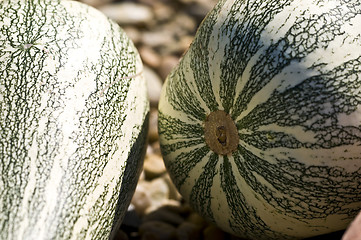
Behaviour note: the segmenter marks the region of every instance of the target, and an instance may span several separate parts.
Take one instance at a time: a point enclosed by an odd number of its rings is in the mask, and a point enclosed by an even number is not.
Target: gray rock
[[[159,100],[162,88],[163,83],[161,79],[155,71],[154,71],[150,68],[146,66],[144,66],[143,70],[144,76],[146,80],[147,84],[148,94],[150,102],[151,107],[157,107],[158,105]]]
[[[201,227],[189,222],[184,222],[180,224],[177,229],[177,240],[191,240],[200,239],[201,233]]]
[[[146,46],[142,46],[138,48],[139,52],[144,64],[154,69],[158,68],[160,64],[161,58],[158,53],[151,48],[151,47]]]
[[[146,181],[144,180],[140,180],[142,181],[139,181],[131,201],[132,205],[135,207],[135,211],[141,216],[145,214],[147,208],[148,209],[151,205],[152,203],[150,194],[148,190],[150,184]]]
[[[161,78],[162,79],[166,79],[166,78],[168,75],[174,68],[179,62],[179,57],[177,57],[173,55],[169,55],[163,57],[159,68],[158,71]]]
[[[166,172],[166,170],[163,159],[162,157],[156,154],[148,154],[145,159],[144,162],[144,170],[146,179],[153,179],[160,176]]]
[[[129,239],[127,235],[124,231],[120,230],[119,229],[113,239],[114,240],[127,240]]]
[[[100,7],[99,10],[103,12],[107,16],[112,19],[116,22],[121,25],[138,25],[147,24],[151,21],[153,21],[154,16],[151,8],[145,5],[131,2],[121,2],[112,4]]]
[[[203,234],[204,240],[222,240],[226,238],[226,233],[221,230],[216,226],[212,224],[211,224],[203,230]]]
[[[149,222],[144,222],[139,228],[139,232],[142,239],[149,239],[166,240],[170,240],[175,239],[176,235],[176,228],[170,224],[164,222],[158,221],[147,221]]]
[[[159,136],[158,133],[158,112],[156,108],[155,108],[158,104],[158,102],[155,97],[154,102],[150,102],[152,107],[150,111],[149,124],[149,130],[148,134],[149,142],[152,143],[158,141]],[[154,92],[153,94],[155,94]]]
[[[204,228],[208,225],[208,224],[205,219],[198,214],[198,213],[193,212],[187,217],[186,221],[191,223],[197,226],[198,226],[203,229]]]
[[[141,34],[139,30],[135,27],[131,26],[124,26],[123,29],[127,35],[133,42],[135,45],[139,44],[139,43],[141,40]]]
[[[97,8],[104,5],[108,4],[113,1],[111,0],[80,0],[80,2],[82,2],[86,4]]]
[[[149,31],[143,32],[142,37],[142,41],[141,39],[142,44],[155,48],[154,47],[164,46],[170,44],[175,44],[175,39],[174,41],[173,35],[171,29],[165,28],[166,29],[160,28],[162,29],[154,29],[153,31]]]
[[[173,211],[171,210],[175,210],[167,206],[164,206],[150,213],[143,217],[143,222],[156,221],[166,222],[174,226],[178,226],[179,225],[185,221],[184,216],[183,218],[180,214],[180,210],[179,212]]]

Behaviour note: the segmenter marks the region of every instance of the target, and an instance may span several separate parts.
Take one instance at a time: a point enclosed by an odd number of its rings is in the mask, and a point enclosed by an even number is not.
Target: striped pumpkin
[[[164,85],[159,105],[159,123],[160,143],[166,166],[175,184],[183,196],[196,211],[225,230],[236,235],[252,239],[291,239],[308,237],[344,229],[361,208],[361,2],[354,0],[320,0],[316,1],[276,0],[221,0],[203,21],[189,49],[167,79]]]
[[[148,104],[145,81],[142,74],[142,62],[133,44],[121,29],[98,11],[78,2],[47,0],[2,0],[0,4],[0,201],[0,240],[108,239],[112,229],[117,229],[128,206],[135,188],[144,157],[147,123]]]

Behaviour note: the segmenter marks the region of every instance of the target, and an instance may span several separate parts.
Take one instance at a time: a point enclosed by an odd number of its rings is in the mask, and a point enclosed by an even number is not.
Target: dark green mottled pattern
[[[361,141],[361,129],[353,126],[344,126],[340,125],[337,118],[338,114],[343,113],[348,114],[355,111],[361,103],[361,97],[359,97],[361,86],[361,80],[357,78],[361,71],[356,67],[361,65],[361,56],[356,59],[348,61],[337,67],[331,70],[305,80],[296,86],[283,92],[276,92],[264,103],[259,105],[248,115],[236,123],[239,129],[248,129],[253,131],[250,135],[241,134],[240,138],[247,143],[261,149],[280,147],[297,148],[330,148],[342,145],[351,145]],[[316,133],[317,143],[300,142],[292,136],[282,132],[268,131],[267,132],[257,131],[260,126],[267,125],[273,123],[276,118],[278,126],[301,126],[306,130],[311,130]],[[339,90],[347,87],[348,91],[341,91]],[[348,81],[353,78],[355,78],[355,81]],[[328,122],[327,126],[324,122]]]
[[[199,105],[201,105],[197,98],[195,98],[194,93],[190,90],[191,88],[183,71],[186,71],[188,71],[186,66],[181,62],[178,67],[180,69],[184,69],[182,71],[171,73],[167,80],[173,83],[166,85],[167,91],[169,93],[168,97],[170,101],[174,103],[174,109],[178,110],[187,114],[188,117],[195,120],[203,121],[206,117],[206,113],[204,109]]]
[[[236,232],[242,232],[244,236],[251,236],[255,239],[262,239],[266,235],[271,236],[275,239],[287,239],[291,237],[282,234],[278,234],[273,232],[261,218],[257,215],[257,209],[250,206],[242,193],[242,189],[238,189],[235,175],[236,171],[232,167],[230,161],[226,155],[222,164],[220,173],[221,179],[221,186],[227,196],[233,196],[227,198],[227,202],[229,206],[234,206],[230,209],[232,216],[229,222],[230,227]],[[235,159],[236,164],[241,168],[243,167],[240,161],[240,156],[236,153],[233,155]],[[254,181],[247,181],[247,183],[255,184],[256,179],[251,179]],[[243,177],[252,176],[246,173],[241,176]]]
[[[226,46],[224,58],[221,63],[220,67],[222,70],[220,85],[220,93],[219,93],[223,108],[227,112],[233,111],[233,117],[238,115],[237,106],[243,110],[246,106],[246,102],[242,100],[235,103],[236,93],[236,86],[249,60],[263,45],[262,41],[260,41],[260,35],[265,28],[273,18],[277,14],[283,10],[285,6],[289,5],[290,0],[269,0],[267,1],[255,1],[247,4],[243,1],[235,1],[230,10],[240,16],[229,14],[226,19],[225,23],[220,25],[221,34],[229,36],[230,43]],[[267,9],[267,11],[263,14],[254,15],[253,17],[247,17],[254,14],[252,13],[259,9]],[[250,82],[250,86],[254,88],[258,85],[258,91],[262,86],[255,82]],[[235,33],[243,33],[241,34],[233,34]],[[245,97],[245,94],[240,95]]]
[[[239,156],[235,155],[234,161],[238,167],[232,171],[239,173],[240,175],[254,191],[264,198],[270,204],[280,211],[284,212],[295,218],[300,220],[305,219],[324,218],[331,213],[341,213],[353,216],[357,211],[357,209],[341,209],[339,206],[350,204],[361,200],[359,190],[361,179],[361,168],[352,173],[346,172],[341,167],[313,166],[307,166],[293,159],[279,159],[277,164],[273,164],[261,158],[256,156],[248,150],[240,146],[238,151]],[[282,195],[277,195],[273,194],[273,190],[259,182],[255,177],[255,175],[261,176],[277,190]],[[346,190],[348,198],[342,198],[338,197]],[[307,211],[304,210],[306,205]],[[312,211],[311,215],[308,211]],[[301,202],[303,207],[300,207]]]
[[[233,106],[232,116],[235,118],[246,108],[252,97],[286,67],[296,62],[300,62],[305,56],[319,48],[326,48],[331,41],[337,36],[342,34],[341,27],[350,18],[354,17],[360,13],[355,12],[351,9],[344,9],[341,5],[329,12],[319,15],[314,15],[309,18],[306,14],[298,18],[296,22],[287,32],[282,38],[267,48],[259,58],[256,65],[252,69],[248,80],[245,87],[239,95]],[[255,32],[252,39],[258,41],[259,33]],[[242,53],[238,52],[238,55],[233,56],[233,61],[238,61],[238,56]],[[233,71],[233,68],[223,70],[226,72]],[[311,31],[318,36],[312,36]],[[299,72],[293,74],[303,74]],[[318,26],[322,26],[321,30]],[[240,35],[245,37],[245,34]]]
[[[188,200],[195,209],[210,220],[215,220],[212,211],[210,189],[213,185],[212,177],[221,177],[221,190],[226,195],[231,214],[228,219],[230,228],[237,234],[257,239],[284,239],[293,237],[277,233],[261,219],[257,211],[243,194],[245,190],[237,188],[237,178],[241,178],[250,187],[257,198],[273,207],[276,212],[304,223],[309,223],[311,219],[325,219],[329,214],[338,215],[351,220],[360,209],[355,203],[361,202],[361,168],[357,167],[361,160],[361,156],[348,156],[347,150],[361,145],[361,125],[341,121],[341,116],[349,116],[359,110],[361,105],[361,54],[351,59],[345,55],[346,60],[338,65],[332,63],[327,67],[329,59],[313,54],[335,47],[334,42],[341,40],[347,52],[347,42],[360,42],[360,34],[353,36],[346,33],[349,20],[357,20],[361,14],[361,4],[356,1],[340,1],[326,13],[310,14],[314,9],[303,10],[281,37],[277,31],[286,26],[281,22],[272,29],[275,39],[262,39],[264,32],[277,14],[296,2],[291,0],[277,1],[238,0],[233,2],[232,8],[222,20],[216,19],[226,1],[221,1],[203,22],[190,49],[179,66],[170,76],[166,86],[168,105],[161,109],[159,129],[167,167],[178,188],[186,188],[187,179],[196,179]],[[222,163],[203,143],[203,133],[197,130],[204,126],[197,121],[185,121],[193,119],[201,120],[208,109],[200,109],[198,117],[196,112],[200,105],[196,96],[190,96],[195,92],[211,111],[222,108],[237,120],[236,124],[239,131],[240,143],[237,151],[231,157],[224,157]],[[221,79],[211,79],[209,67],[217,63],[209,49],[219,50],[221,43],[216,46],[207,46],[216,28],[225,39],[226,45],[221,65],[214,68],[222,68]],[[355,168],[351,170],[325,162],[355,160]],[[192,85],[186,80],[189,62],[196,85],[195,91],[187,89]],[[338,153],[340,145],[345,148],[345,157],[333,160],[330,151]],[[221,106],[216,103],[212,87],[219,83]],[[294,159],[302,148],[310,153],[310,159]],[[169,117],[166,112],[167,107],[185,113]],[[260,93],[266,86],[271,89],[265,101]],[[194,167],[199,169],[199,175],[188,176]],[[244,73],[246,66],[250,66],[249,76]],[[318,1],[315,5],[322,6],[328,2]],[[258,54],[255,63],[249,61]],[[292,19],[291,12],[285,21]],[[237,93],[236,86],[243,86]],[[325,158],[324,164],[317,158]],[[283,73],[292,74],[294,78]]]
[[[218,162],[220,156],[212,152],[207,162],[195,183],[192,189],[191,194],[189,199],[191,204],[195,207],[195,210],[202,214],[202,216],[208,219],[215,221],[213,214],[212,207],[211,209],[212,196],[211,191],[213,184],[214,179],[217,174],[219,174],[217,167]]]
[[[61,185],[56,187],[56,208],[48,214],[47,221],[43,223],[48,239],[67,239],[72,237],[73,224],[77,221],[80,209],[86,202],[86,197],[96,186],[96,182],[101,175],[107,162],[118,148],[116,141],[123,136],[121,128],[126,117],[124,111],[130,107],[124,103],[127,98],[130,80],[124,77],[133,76],[141,71],[135,67],[136,55],[133,45],[117,25],[112,22],[110,34],[104,37],[101,49],[103,58],[96,62],[85,60],[73,82],[60,81],[56,75],[63,68],[69,57],[68,50],[79,48],[77,40],[85,36],[79,28],[85,24],[87,28],[91,28],[87,22],[87,12],[70,14],[59,1],[49,0],[9,2],[5,0],[0,3],[0,22],[6,24],[9,20],[10,25],[0,24],[0,145],[0,239],[15,239],[20,204],[24,195],[24,190],[29,182],[30,160],[29,153],[30,145],[33,141],[38,145],[35,160],[37,168],[34,178],[36,187],[31,196],[27,212],[29,216],[29,226],[34,226],[38,221],[46,196],[46,187],[55,158],[63,152],[58,146],[63,140],[62,126],[57,119],[64,111],[66,90],[74,87],[84,73],[92,73],[96,75],[96,90],[86,99],[86,108],[79,113],[80,119],[77,126],[78,130],[70,137],[80,146],[67,161],[67,166],[60,165],[60,170],[64,171]],[[93,234],[93,239],[106,239],[112,227],[115,209],[118,202],[119,192],[115,191],[109,203],[104,201],[107,192],[103,192],[90,212],[89,222],[100,225]],[[55,63],[55,72],[45,70],[44,61],[50,55]],[[40,118],[46,119],[43,132],[38,132]],[[35,230],[30,227],[25,230],[25,236],[30,238]],[[49,94],[49,100],[42,106],[42,96]],[[120,173],[116,188],[121,190],[122,182]],[[80,237],[85,236],[87,229],[83,229]],[[11,20],[3,11],[11,13]],[[130,142],[134,142],[137,136],[133,136]],[[141,125],[133,130],[141,130]],[[105,75],[110,77],[100,78]],[[23,11],[18,10],[23,7]]]
[[[184,183],[190,176],[190,172],[196,165],[202,161],[205,156],[209,153],[209,147],[207,146],[203,146],[189,151],[180,153],[177,157],[176,157],[174,162],[166,163],[167,168],[172,172],[172,179],[176,186],[180,188]]]
[[[146,143],[148,131],[149,123],[149,112],[145,119],[143,126],[141,126],[141,130],[139,135],[131,149],[124,172],[124,175],[121,184],[119,188],[119,195],[114,218],[112,221],[112,229],[111,236],[108,238],[111,239],[117,234],[123,219],[124,212],[126,212],[133,195],[128,193],[134,193],[138,180],[140,174],[143,166],[143,160],[146,153]],[[104,235],[100,233],[103,230],[100,228],[98,229],[99,235],[95,234],[95,239],[100,239]],[[95,220],[97,218],[96,213],[94,216]],[[114,193],[117,194],[117,192]]]
[[[210,12],[204,20],[201,25],[192,44],[192,51],[189,52],[190,56],[190,64],[196,84],[196,88],[198,91],[200,96],[210,110],[212,112],[219,109],[218,103],[216,101],[213,90],[212,83],[210,79],[209,64],[208,60],[209,58],[209,49],[208,47],[213,28],[217,23],[217,15],[221,8],[223,1],[220,1],[217,8]]]
[[[190,138],[198,138],[203,139],[204,130],[203,127],[198,124],[188,124],[176,118],[171,117],[164,114],[160,111],[159,112],[159,118],[161,119],[158,124],[160,129],[159,130],[163,137],[167,140],[173,140],[177,139],[182,140],[182,136],[186,141]],[[164,130],[169,128],[173,129],[172,130],[171,132],[167,131]],[[188,133],[185,137],[184,132]],[[168,152],[164,153],[168,155]]]
[[[173,174],[172,179],[177,187],[181,187],[186,180],[189,176],[189,171],[193,169],[206,155],[209,151],[209,147],[204,144],[203,129],[199,124],[188,124],[178,119],[165,115],[160,111],[159,114],[159,134],[167,140],[179,140],[172,143],[164,144],[161,149],[164,156],[168,155],[177,150],[184,148],[198,146],[195,149],[180,153],[176,158],[174,162],[164,162]],[[187,135],[184,134],[186,131]]]
[[[77,143],[81,146],[73,155],[69,161],[68,170],[66,176],[63,180],[64,183],[70,183],[75,186],[82,185],[83,187],[73,192],[68,192],[64,189],[65,194],[69,194],[68,198],[64,198],[62,203],[65,207],[58,212],[65,221],[58,223],[61,227],[58,228],[59,234],[62,229],[66,229],[68,234],[73,230],[71,227],[76,222],[78,214],[68,214],[69,209],[74,209],[73,211],[80,211],[82,206],[87,203],[86,195],[98,186],[95,183],[98,177],[102,174],[105,167],[111,154],[118,149],[116,142],[122,135],[122,129],[124,120],[127,116],[123,113],[128,107],[124,103],[128,95],[130,81],[126,78],[120,79],[124,77],[136,75],[135,62],[135,56],[134,52],[129,52],[129,47],[132,43],[126,39],[125,35],[119,35],[120,29],[114,24],[109,36],[105,39],[101,50],[102,56],[98,64],[93,67],[102,66],[97,73],[98,77],[106,75],[110,76],[107,82],[96,81],[99,86],[99,91],[94,93],[87,99],[86,110],[81,114],[80,123],[80,131],[73,136]],[[92,210],[92,216],[89,220],[94,222],[98,221],[100,226],[108,226],[95,230],[99,232],[93,235],[93,239],[98,239],[102,230],[102,237],[106,237],[109,233],[109,228],[113,223],[107,218],[99,218],[99,213],[106,214],[114,213],[119,194],[118,192],[114,192],[110,202],[104,201],[99,201],[99,205],[94,206]],[[111,87],[107,89],[105,93],[101,96],[101,91],[106,88],[108,83],[113,83]],[[117,189],[120,189],[121,177],[119,177]],[[117,66],[127,66],[120,68]],[[64,237],[70,237],[69,234]]]
[[[0,60],[2,57],[0,68],[0,109],[0,132],[1,136],[0,147],[0,174],[1,179],[0,190],[0,236],[5,236],[9,233],[15,231],[13,224],[7,225],[17,217],[22,196],[29,177],[29,164],[30,160],[28,156],[29,144],[36,138],[39,145],[43,146],[42,150],[37,153],[39,160],[37,164],[39,171],[37,175],[37,189],[32,194],[34,199],[28,214],[33,216],[32,221],[36,220],[37,214],[42,208],[42,193],[44,189],[44,184],[49,177],[51,167],[54,158],[58,151],[56,144],[50,144],[61,140],[61,136],[57,129],[56,124],[50,111],[39,112],[41,96],[47,91],[56,87],[56,81],[49,72],[41,71],[48,48],[31,47],[36,44],[42,34],[47,34],[50,40],[49,45],[54,45],[52,50],[60,54],[58,55],[66,56],[66,48],[56,41],[56,29],[60,28],[62,22],[53,23],[55,32],[45,32],[44,25],[50,22],[46,15],[46,11],[56,11],[61,15],[66,16],[64,9],[55,1],[48,2],[42,1],[27,1],[26,5],[22,0],[10,7],[5,0],[0,7],[1,13],[5,9],[12,12],[11,27],[3,24],[0,30]],[[39,126],[39,118],[45,114],[49,114],[49,120],[46,124],[46,130],[52,129],[47,136],[38,136],[35,129]],[[56,94],[52,92],[48,105],[55,109],[59,106]],[[70,29],[68,39],[76,39],[77,35]],[[0,13],[0,22],[6,23],[7,15]],[[67,25],[72,29],[72,20],[68,20]],[[32,81],[32,79],[43,79],[45,82]],[[21,4],[24,8],[24,12],[18,11]],[[4,58],[10,51],[12,56]],[[73,42],[69,42],[69,46],[75,42]],[[57,68],[62,64],[58,63]]]

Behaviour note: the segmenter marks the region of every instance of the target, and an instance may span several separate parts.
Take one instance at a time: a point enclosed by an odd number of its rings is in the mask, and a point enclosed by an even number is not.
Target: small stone
[[[167,183],[161,178],[157,178],[149,182],[148,188],[147,190],[150,197],[151,205],[150,207],[146,209],[146,213],[148,213],[154,210],[159,208],[169,202],[169,189]]]
[[[139,53],[142,59],[144,64],[152,68],[156,68],[159,67],[161,60],[161,58],[158,53],[151,48],[147,46],[141,46],[139,49]]]
[[[170,45],[165,46],[165,52],[170,55],[174,55],[178,56],[179,55],[183,55],[189,47],[193,40],[194,39],[193,36],[185,35],[180,37],[180,40],[177,41],[177,44]]]
[[[166,170],[163,159],[162,157],[156,154],[147,154],[144,161],[144,170],[146,179],[153,179],[160,176],[166,172]]]
[[[158,113],[157,109],[153,108],[152,107],[150,111],[149,122],[149,128],[148,137],[149,143],[152,143],[158,141],[159,137],[158,132]]]
[[[220,229],[216,226],[212,224],[203,230],[203,232],[204,240],[222,240],[226,238],[226,234]]]
[[[104,5],[108,4],[113,0],[82,0],[79,2],[81,2],[86,4],[97,8]]]
[[[148,95],[151,107],[157,107],[158,105],[159,100],[162,88],[163,83],[157,73],[156,73],[151,69],[145,66],[144,66],[143,70],[144,76],[146,80],[147,83]]]
[[[180,27],[181,29],[178,30],[182,30],[186,33],[192,33],[196,28],[197,30],[197,25],[194,19],[187,14],[178,14],[175,16],[174,23],[175,25]]]
[[[143,218],[143,222],[152,221],[159,221],[166,222],[173,225],[173,226],[177,226],[184,222],[186,220],[181,216],[180,216],[179,212],[172,211],[168,206],[164,206],[148,214]]]
[[[150,194],[148,191],[150,183],[146,181],[142,180],[144,181],[139,181],[131,201],[131,204],[133,204],[135,208],[135,211],[141,216],[145,214],[146,209],[150,207],[152,203]]]
[[[161,155],[161,152],[160,145],[159,141],[155,141],[157,142],[151,143],[151,145],[153,153]]]
[[[158,71],[159,71],[160,78],[165,80],[171,71],[177,66],[179,62],[179,58],[175,56],[171,55],[169,55],[164,57],[163,57]]]
[[[169,192],[169,199],[172,199],[177,201],[181,201],[182,197],[178,190],[171,179],[169,175],[170,174],[165,174],[164,173],[163,178],[166,182],[168,184]]]
[[[186,221],[196,225],[203,229],[204,228],[206,227],[208,223],[207,224],[206,220],[197,213],[196,212],[192,212],[188,217],[186,220]]]
[[[127,211],[126,212],[122,222],[122,226],[125,227],[125,226],[128,228],[137,229],[142,222],[140,217],[136,211],[134,205],[130,204]]]
[[[143,232],[143,236],[142,234],[141,240],[159,240],[159,239],[156,235],[156,233],[149,232],[145,232],[144,234]]]
[[[198,226],[192,223],[188,222],[184,222],[180,224],[177,229],[177,240],[189,240],[200,239],[201,233],[201,228]]]
[[[187,36],[183,36],[180,41],[179,46],[180,44],[180,49],[182,52],[182,54],[188,49],[194,39],[194,37],[189,35],[185,35]]]
[[[119,3],[109,4],[98,9],[111,19],[112,19],[116,22],[121,25],[140,25],[148,23],[153,20],[153,13],[150,7],[144,5],[131,2],[121,2]]]
[[[162,29],[158,30],[143,32],[142,36],[141,41],[143,44],[153,48],[170,44],[174,44],[174,40],[171,32],[170,29]]]
[[[137,28],[130,26],[124,26],[123,29],[124,31],[127,35],[132,41],[134,44],[138,44],[140,42],[141,38],[141,34]]]
[[[198,1],[193,3],[187,4],[187,8],[186,11],[188,15],[200,20],[204,19],[205,15],[213,8],[216,3],[216,0],[211,0],[213,1],[207,0],[203,1]]]
[[[119,229],[113,239],[114,240],[127,240],[129,239],[127,235],[124,231],[120,230]]]
[[[157,20],[157,22],[161,22],[162,23],[168,21],[170,21],[171,18],[175,16],[175,9],[159,1],[154,1],[153,10],[155,17]]]
[[[139,228],[139,232],[142,237],[142,239],[149,239],[168,240],[175,239],[176,235],[176,228],[170,224],[164,222],[158,221],[147,221],[149,222],[144,222]],[[143,238],[144,235],[147,238]]]

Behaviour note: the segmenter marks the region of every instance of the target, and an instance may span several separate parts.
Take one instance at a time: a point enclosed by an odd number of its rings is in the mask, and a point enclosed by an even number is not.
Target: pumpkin
[[[0,1],[0,179],[0,239],[14,240],[19,239],[112,239],[127,209],[134,191],[142,165],[145,152],[149,106],[142,64],[137,50],[121,28],[98,11],[81,3],[72,1],[36,0],[23,1],[13,0]]]
[[[177,66],[166,79],[159,102],[159,131],[161,148],[165,163],[173,181],[186,201],[200,214],[226,231],[241,237],[252,239],[293,239],[310,237],[344,229],[361,208],[361,3],[353,0],[316,1],[268,0],[221,0],[206,17],[199,28],[192,44]]]

